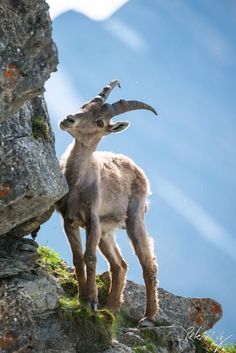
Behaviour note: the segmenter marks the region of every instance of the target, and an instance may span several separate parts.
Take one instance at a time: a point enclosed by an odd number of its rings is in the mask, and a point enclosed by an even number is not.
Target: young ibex
[[[71,134],[75,139],[73,144],[69,146],[61,160],[61,169],[67,180],[69,187],[69,193],[58,202],[57,209],[62,215],[64,222],[64,228],[72,250],[74,264],[79,286],[79,294],[80,300],[89,302],[93,309],[96,310],[97,304],[97,290],[95,278],[96,274],[96,251],[98,246],[110,264],[111,284],[107,304],[114,312],[119,309],[122,299],[122,294],[125,284],[127,265],[120,252],[115,240],[115,229],[125,227],[141,264],[146,288],[146,306],[144,318],[139,323],[144,326],[153,326],[158,309],[158,302],[156,290],[157,281],[156,279],[157,267],[151,241],[146,232],[144,224],[144,216],[147,205],[147,197],[149,193],[149,183],[143,171],[128,157],[107,152],[95,152],[96,147],[103,136],[124,130],[129,126],[129,122],[111,122],[112,117],[130,111],[138,109],[146,109],[158,114],[152,107],[142,102],[121,100],[111,104],[104,103],[112,89],[116,86],[120,86],[119,81],[115,80],[104,87],[100,94],[82,106],[80,112],[69,116],[60,122],[60,128]],[[86,250],[83,256],[79,227],[84,227],[86,231]]]

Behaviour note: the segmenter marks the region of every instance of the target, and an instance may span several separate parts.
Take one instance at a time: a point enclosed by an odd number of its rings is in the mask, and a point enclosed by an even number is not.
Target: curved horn
[[[101,104],[104,104],[110,93],[113,89],[114,87],[119,86],[117,87],[121,88],[120,83],[118,80],[113,80],[105,86],[99,94],[90,101],[91,102],[101,102]]]
[[[129,111],[141,109],[145,109],[151,111],[155,114],[158,115],[155,109],[149,105],[145,103],[139,101],[133,100],[125,101],[127,100],[120,100],[110,105],[109,109],[112,117]]]

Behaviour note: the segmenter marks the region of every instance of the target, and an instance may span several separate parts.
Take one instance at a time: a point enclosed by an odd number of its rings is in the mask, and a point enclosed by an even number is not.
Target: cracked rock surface
[[[200,335],[214,326],[214,325],[222,316],[222,310],[221,305],[214,300],[209,298],[190,298],[182,297],[169,292],[162,288],[158,288],[160,310],[156,320],[156,326],[144,328],[138,327],[129,327],[121,328],[118,333],[117,340],[105,353],[130,353],[134,352],[151,353],[197,353],[195,342],[190,333],[194,333]],[[124,300],[122,309],[124,314],[133,322],[138,322],[142,317],[145,304],[145,287],[128,280],[124,292]],[[107,274],[103,274],[104,277],[107,278]]]
[[[49,77],[51,72],[56,70],[57,62],[58,64],[57,50],[51,36],[51,22],[48,10],[48,4],[43,0],[21,0],[17,1],[11,0],[2,0],[0,3],[0,122],[3,121],[18,110],[24,102],[40,94],[44,91],[44,83]]]
[[[20,237],[35,231],[44,222],[49,218],[53,211],[55,202],[62,197],[68,190],[66,182],[60,171],[59,164],[56,158],[54,146],[54,138],[49,119],[46,104],[42,95],[45,81],[50,77],[51,72],[55,71],[58,63],[57,50],[51,35],[51,22],[48,10],[48,4],[43,0],[1,0],[0,5],[0,167],[0,237],[4,235]]]
[[[54,136],[51,129],[45,102],[42,96],[33,99],[24,103],[20,110],[4,122],[0,124],[0,162],[1,166],[0,177],[0,235],[7,233],[14,234],[18,236],[22,236],[28,234],[49,218],[53,210],[52,206],[60,198],[67,192],[67,185],[60,171],[59,164],[55,156],[54,143]]]
[[[0,240],[1,251],[0,256],[5,256],[5,266],[0,266],[0,353],[7,353],[102,353],[106,347],[110,345],[110,333],[106,331],[106,325],[100,327],[96,322],[96,316],[86,318],[85,314],[80,316],[72,313],[71,311],[60,309],[59,300],[66,295],[57,278],[43,271],[38,262],[37,244],[33,240],[21,238],[17,239],[13,238],[9,243],[9,237],[2,237]]]
[[[144,287],[128,280],[125,290],[123,309],[123,314],[126,319],[123,324],[116,327],[113,338],[106,324],[99,328],[96,323],[96,317],[87,319],[83,316],[62,310],[59,301],[67,295],[62,286],[59,278],[45,272],[38,261],[37,245],[33,240],[21,238],[13,238],[9,243],[9,237],[1,237],[0,242],[0,255],[4,262],[0,267],[0,353],[118,353],[197,353],[194,341],[187,334],[188,330],[186,325],[197,328],[195,318],[191,314],[186,324],[186,315],[191,313],[191,302],[195,303],[195,298],[183,298],[159,288],[161,312],[156,322],[156,326],[144,328],[136,326],[141,304],[144,311],[144,302],[137,302],[144,294]],[[212,326],[220,317],[222,313],[211,312],[211,301],[220,308],[219,304],[208,298],[209,305],[205,305],[205,299],[197,299],[203,302],[202,311],[206,321],[206,328]],[[71,270],[63,262],[63,269],[71,274]],[[130,312],[130,300],[133,300],[134,311]],[[54,269],[56,274],[60,267]],[[162,316],[165,312],[165,322]],[[175,318],[178,311],[178,320]]]
[[[220,304],[214,300],[209,298],[189,298],[175,295],[161,288],[158,288],[158,293],[160,309],[158,316],[156,320],[159,326],[166,326],[173,325],[180,326],[187,330],[192,327],[199,330],[198,332],[201,333],[212,328],[215,323],[222,317],[222,308]],[[143,314],[143,309],[145,305],[145,287],[137,284],[131,281],[127,281],[126,287],[124,291],[124,298],[123,309],[128,317],[134,318],[137,322],[141,319]]]

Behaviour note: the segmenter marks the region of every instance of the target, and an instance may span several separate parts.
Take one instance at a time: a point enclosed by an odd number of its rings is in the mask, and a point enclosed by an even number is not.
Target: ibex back
[[[112,117],[132,110],[141,109],[149,110],[156,114],[155,110],[150,106],[142,102],[121,100],[112,104],[105,103],[110,91],[120,83],[116,80],[111,82],[94,98],[82,106],[80,112],[70,115],[60,123],[60,128],[74,136],[74,143],[70,145],[61,160],[61,169],[67,180],[69,187],[69,193],[58,202],[57,209],[62,215],[64,222],[64,228],[72,250],[74,264],[79,286],[79,297],[81,301],[89,302],[94,311],[97,307],[96,267],[96,251],[98,247],[110,264],[111,284],[108,297],[107,306],[114,311],[118,310],[122,302],[122,293],[125,285],[127,265],[120,252],[115,240],[115,232],[117,228],[126,228],[128,234],[142,267],[144,280],[146,288],[146,306],[144,315],[139,324],[143,326],[152,326],[158,311],[158,302],[156,289],[157,283],[156,277],[157,269],[156,261],[153,250],[152,243],[146,232],[144,224],[144,217],[147,207],[147,199],[149,192],[149,183],[144,173],[132,160],[125,156],[106,152],[99,152],[95,150],[99,142],[105,135],[121,131],[129,127],[129,122],[125,121],[119,122],[112,122]],[[86,249],[83,255],[79,227],[84,227],[86,231]]]

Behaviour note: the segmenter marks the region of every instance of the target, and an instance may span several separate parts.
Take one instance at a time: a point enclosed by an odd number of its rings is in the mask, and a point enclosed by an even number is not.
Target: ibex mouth
[[[67,128],[72,127],[73,123],[73,122],[67,119],[62,120],[59,124],[59,126],[62,130],[66,130],[64,129]]]

